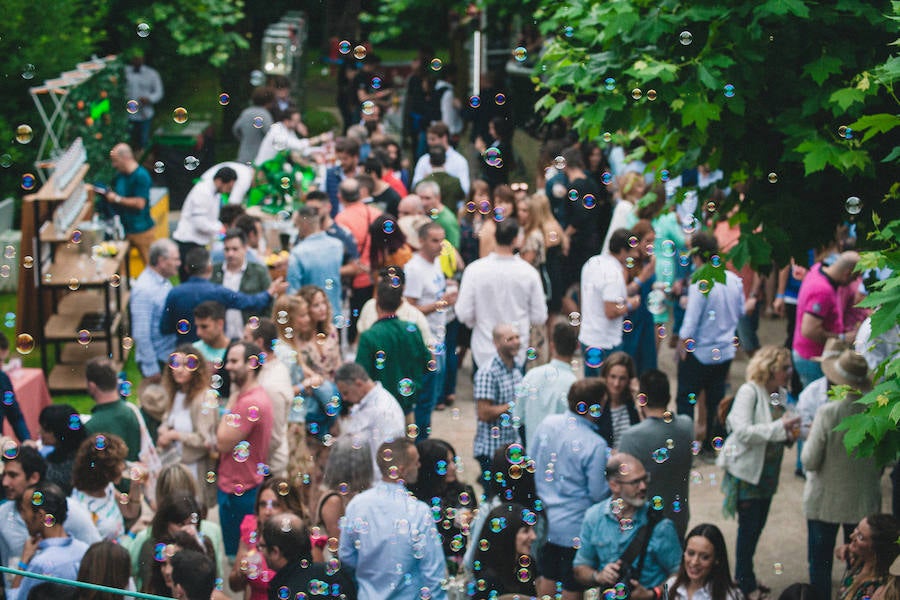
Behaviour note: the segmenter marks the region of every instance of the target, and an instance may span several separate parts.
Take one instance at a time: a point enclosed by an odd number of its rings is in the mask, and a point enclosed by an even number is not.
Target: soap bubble
[[[726,84],[724,87],[724,94],[726,98],[731,98],[735,96],[735,86],[732,84]]]
[[[256,87],[263,85],[265,82],[265,74],[259,69],[251,71],[250,76],[250,82],[251,86]]]
[[[679,41],[682,45],[687,46],[691,44],[693,40],[692,32],[687,31],[682,31],[679,36]]]
[[[352,48],[352,44],[347,40],[342,40],[339,44],[338,48],[340,53],[345,55],[350,53]]]
[[[440,71],[442,68],[443,64],[441,59],[439,58],[433,58],[430,63],[430,68],[434,71]]]
[[[36,178],[33,174],[29,173],[22,174],[21,182],[21,186],[23,190],[30,191],[35,187],[36,183]]]
[[[220,95],[219,93],[218,101],[220,105],[225,106],[229,104],[230,102],[230,95],[227,93],[221,93]]]
[[[19,353],[25,355],[29,354],[35,349],[35,340],[29,333],[21,333],[16,338],[16,348]]]
[[[137,25],[136,31],[138,36],[142,38],[147,38],[150,34],[150,28],[149,24],[142,22]]]
[[[188,111],[183,107],[177,107],[173,112],[173,119],[175,123],[179,124],[183,124],[187,122],[188,118]]]
[[[192,156],[187,156],[184,160],[184,165],[185,169],[189,171],[193,171],[197,169],[200,165],[200,160],[194,156],[190,155]]]
[[[20,124],[16,129],[16,141],[21,144],[26,144],[33,140],[33,131],[31,126],[26,124]]]
[[[358,60],[362,60],[366,58],[367,52],[365,46],[361,45],[356,45],[353,50],[353,56]]]
[[[516,61],[520,62],[524,62],[527,58],[527,49],[522,46],[518,46],[513,51],[513,56]]]
[[[777,183],[778,179],[778,175],[774,172],[770,172],[767,177],[769,182],[769,183],[773,184]]]
[[[851,196],[846,199],[845,204],[845,209],[848,214],[852,215],[856,215],[860,213],[862,209],[861,200],[855,196]]]

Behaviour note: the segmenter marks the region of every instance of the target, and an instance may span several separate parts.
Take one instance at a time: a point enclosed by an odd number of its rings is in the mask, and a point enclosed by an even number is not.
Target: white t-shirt
[[[605,313],[604,302],[626,303],[627,293],[623,265],[610,254],[594,255],[587,261],[582,269],[581,280],[581,311],[582,319],[579,340],[584,345],[608,350],[622,343],[624,315],[609,320]]]
[[[431,264],[417,252],[404,266],[405,282],[405,290],[404,295],[408,298],[416,298],[419,306],[431,304],[443,297],[446,289],[446,279],[440,267],[438,257]],[[432,334],[439,339],[443,338],[442,334],[446,325],[447,315],[446,311],[434,311],[425,316]]]

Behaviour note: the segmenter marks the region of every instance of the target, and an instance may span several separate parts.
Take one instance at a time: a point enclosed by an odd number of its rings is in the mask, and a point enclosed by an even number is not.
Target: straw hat
[[[821,356],[812,358],[812,361],[821,362],[830,357],[836,357],[846,350],[851,348],[851,345],[847,342],[836,337],[832,337],[827,339]]]
[[[149,384],[139,389],[139,399],[141,407],[151,416],[157,420],[161,419],[167,407],[167,399],[165,390],[160,384]]]
[[[860,390],[869,390],[872,384],[866,361],[863,356],[851,349],[846,349],[836,356],[832,355],[822,358],[822,371],[831,383],[841,385],[848,385]]]

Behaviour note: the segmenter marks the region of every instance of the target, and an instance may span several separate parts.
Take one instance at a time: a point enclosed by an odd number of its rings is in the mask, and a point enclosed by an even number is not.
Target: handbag
[[[152,506],[155,505],[155,500],[156,485],[159,473],[163,467],[162,461],[154,445],[142,415],[138,407],[130,402],[124,403],[133,411],[138,422],[140,431],[141,447],[138,457],[140,462],[147,470],[146,483],[143,489],[143,495]]]

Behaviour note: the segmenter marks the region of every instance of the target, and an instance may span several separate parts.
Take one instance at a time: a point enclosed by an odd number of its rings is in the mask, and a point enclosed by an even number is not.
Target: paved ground
[[[786,586],[798,581],[808,581],[806,557],[806,523],[802,511],[803,480],[794,475],[796,446],[785,451],[779,488],[773,502],[768,521],[755,556],[755,568],[758,579],[773,589],[775,598]],[[474,404],[472,400],[471,365],[467,359],[459,374],[455,409],[436,413],[433,422],[433,436],[449,441],[463,459],[464,471],[461,477],[472,484],[476,481],[478,466],[472,455],[472,443],[475,427]],[[737,526],[736,521],[723,518],[721,507],[723,496],[719,486],[723,473],[718,467],[697,461],[695,468],[703,478],[694,477],[690,490],[691,526],[704,522],[714,523],[721,528],[726,538],[733,573],[735,543]],[[784,320],[762,319],[760,327],[760,340],[779,343],[783,340]],[[740,351],[731,368],[731,383],[734,391],[742,384],[748,358]],[[660,351],[660,368],[669,374],[674,394],[675,388],[673,351],[665,346]],[[886,475],[883,479],[884,510],[889,511],[889,481]],[[841,577],[841,566],[836,564],[833,575],[835,582]]]

